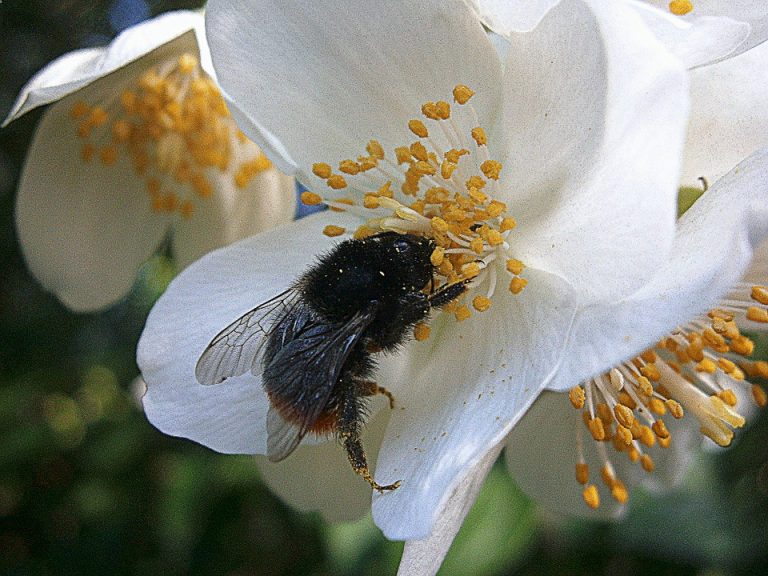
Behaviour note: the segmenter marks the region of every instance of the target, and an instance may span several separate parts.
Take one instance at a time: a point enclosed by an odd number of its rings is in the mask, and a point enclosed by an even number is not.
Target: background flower
[[[16,225],[28,267],[40,282],[74,310],[94,310],[114,303],[129,291],[140,265],[154,253],[173,229],[169,242],[177,264],[180,268],[212,249],[292,219],[295,206],[294,180],[279,173],[254,145],[242,136],[232,121],[214,82],[202,33],[202,14],[176,11],[126,30],[106,48],[90,48],[68,53],[45,67],[23,88],[6,123],[42,104],[51,104],[39,124],[22,173],[17,200]]]

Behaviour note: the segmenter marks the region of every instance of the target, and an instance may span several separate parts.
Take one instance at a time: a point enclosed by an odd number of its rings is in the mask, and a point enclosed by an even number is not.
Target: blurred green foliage
[[[347,525],[327,526],[315,515],[296,514],[263,487],[249,458],[219,455],[190,442],[164,436],[147,424],[137,401],[135,347],[147,311],[174,273],[172,264],[161,255],[147,263],[132,294],[121,304],[100,314],[76,315],[67,311],[26,273],[12,227],[16,180],[40,111],[31,113],[0,132],[0,259],[4,264],[0,280],[0,574],[15,575],[183,575],[395,574],[403,543],[386,542],[368,517]],[[662,496],[634,493],[630,513],[619,523],[551,519],[520,492],[499,462],[493,470],[441,570],[443,575],[560,574],[768,574],[768,418],[763,413],[731,450],[702,454],[683,487]],[[112,1],[5,2],[0,5],[0,114],[8,110],[22,84],[49,60],[65,52],[114,35],[106,15]],[[201,3],[180,1],[146,2],[152,13]],[[696,198],[689,191],[681,199],[681,205]]]

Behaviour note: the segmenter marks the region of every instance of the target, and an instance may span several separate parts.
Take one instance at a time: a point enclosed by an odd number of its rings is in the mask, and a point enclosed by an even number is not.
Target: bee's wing
[[[286,316],[298,300],[298,293],[291,288],[247,312],[229,325],[213,338],[198,360],[195,371],[198,382],[205,385],[217,384],[229,377],[240,375],[257,367],[260,354],[269,334]]]
[[[270,460],[279,461],[288,456],[299,444],[301,440],[317,421],[326,407],[348,356],[361,337],[375,315],[375,309],[359,312],[345,324],[330,324],[315,320],[309,321],[303,329],[295,334],[292,340],[284,345],[264,369],[265,381],[270,383],[269,392],[273,402],[267,417],[267,429],[268,435],[267,452]],[[282,397],[291,400],[280,406]]]

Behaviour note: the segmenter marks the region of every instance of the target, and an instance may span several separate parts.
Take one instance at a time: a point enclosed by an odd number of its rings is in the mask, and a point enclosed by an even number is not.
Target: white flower
[[[763,2],[755,2],[751,0],[659,0],[617,0],[636,11],[661,42],[689,67],[701,66],[737,55],[752,48],[768,39],[768,6]],[[495,32],[504,36],[510,33],[530,30],[538,24],[548,11],[558,4],[560,0],[466,0],[488,27]]]
[[[50,104],[38,126],[23,169],[17,201],[16,220],[21,249],[32,274],[67,306],[77,311],[94,310],[114,303],[129,291],[139,267],[171,232],[171,248],[180,267],[213,249],[293,218],[295,203],[294,179],[279,173],[253,143],[239,132],[228,112],[214,80],[203,32],[203,16],[192,12],[174,12],[124,30],[108,47],[78,50],[62,56],[40,71],[23,89],[5,123],[41,105]]]
[[[376,380],[395,394],[399,408],[391,413],[377,460],[376,477],[382,484],[402,479],[401,488],[373,498],[373,518],[389,538],[407,539],[427,537],[438,514],[458,488],[478,463],[488,463],[521,415],[570,358],[588,357],[569,371],[577,382],[626,358],[626,349],[605,347],[595,359],[589,335],[570,336],[583,311],[600,310],[637,292],[668,259],[675,230],[676,186],[687,111],[685,73],[631,12],[618,5],[570,0],[553,9],[534,31],[513,38],[505,68],[480,25],[461,2],[423,2],[415,13],[411,3],[277,2],[212,2],[207,9],[208,32],[218,75],[246,132],[278,161],[318,191],[327,190],[323,162],[338,162],[368,150],[368,155],[334,170],[327,183],[337,186],[342,172],[350,185],[336,195],[397,209],[398,217],[366,223],[370,226],[408,227],[425,234],[443,225],[394,204],[380,188],[389,179],[400,202],[413,201],[398,191],[404,179],[413,192],[414,172],[424,172],[420,198],[433,180],[484,207],[461,226],[466,239],[483,261],[466,275],[478,272],[477,285],[464,301],[482,309],[492,299],[490,312],[474,314],[459,324],[446,313],[434,318],[431,337],[381,361]],[[144,409],[153,423],[167,433],[188,437],[224,452],[265,453],[267,400],[257,378],[247,374],[209,388],[195,382],[194,365],[212,337],[235,318],[281,291],[333,242],[319,234],[329,222],[354,229],[364,221],[350,213],[323,213],[211,254],[181,273],[150,315],[137,355],[148,386]],[[391,152],[416,140],[424,145],[428,165],[436,167],[428,151],[441,150],[456,167],[450,179],[427,175],[431,168],[410,160],[406,177]],[[419,139],[406,128],[426,101],[449,99],[456,85],[467,85],[477,92],[467,104],[461,88],[447,121],[420,118],[431,136]],[[489,201],[464,185],[482,172]],[[504,165],[498,181],[481,166],[489,156]],[[488,145],[476,144],[468,134],[479,125],[487,129]],[[449,221],[456,206],[447,201],[439,213]],[[472,151],[453,163],[450,148]],[[425,107],[425,114],[440,117],[443,106]],[[362,199],[362,190],[380,191],[376,200]],[[378,167],[354,176],[350,174],[372,163]],[[458,306],[453,312],[461,318],[470,310]],[[449,256],[456,271],[461,254]],[[287,91],[271,92],[275,85],[290,86]],[[489,226],[468,228],[482,218]],[[417,144],[408,154],[422,155]]]

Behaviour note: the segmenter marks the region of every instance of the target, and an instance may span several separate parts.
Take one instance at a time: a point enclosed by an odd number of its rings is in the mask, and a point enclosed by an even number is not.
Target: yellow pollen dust
[[[684,15],[690,13],[694,7],[693,3],[689,0],[673,0],[669,2],[668,8],[671,12],[676,15]]]
[[[81,142],[81,157],[85,163],[97,161],[103,166],[111,167],[123,162],[130,163],[138,177],[143,178],[152,210],[159,213],[175,213],[185,218],[191,217],[199,200],[211,197],[214,189],[213,177],[230,177],[238,189],[245,189],[256,175],[270,168],[272,164],[237,128],[215,83],[203,73],[195,55],[187,53],[148,69],[136,79],[135,84],[124,87],[113,103],[103,107],[78,100],[69,111]]]
[[[639,465],[645,473],[653,473],[657,468],[650,450],[667,449],[674,439],[667,425],[668,419],[692,418],[700,433],[721,446],[729,446],[734,436],[734,430],[745,425],[745,418],[738,413],[739,396],[734,389],[739,386],[750,392],[755,404],[764,408],[768,403],[768,395],[762,386],[748,383],[747,378],[768,378],[768,361],[748,362],[747,357],[754,351],[754,343],[739,331],[736,317],[761,318],[768,313],[768,289],[762,286],[740,286],[728,297],[726,309],[716,309],[671,333],[652,348],[603,374],[570,389],[568,396],[571,405],[580,412],[583,428],[577,429],[576,449],[577,482],[584,486],[588,481],[584,450],[590,446],[582,440],[591,437],[603,462],[601,477],[612,498],[621,504],[627,501],[630,493],[615,473],[607,448]],[[599,506],[599,488],[591,484],[583,493],[586,504],[593,508]],[[506,269],[514,273],[517,269],[510,259]]]

